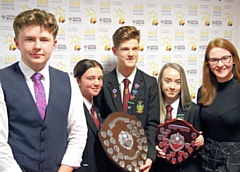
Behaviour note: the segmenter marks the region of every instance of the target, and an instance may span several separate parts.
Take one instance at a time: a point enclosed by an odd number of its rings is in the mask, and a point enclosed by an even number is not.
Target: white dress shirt
[[[93,103],[94,102],[89,102],[89,100],[87,100],[84,96],[83,98],[83,102],[84,102],[86,107],[87,107],[88,110],[90,115],[91,115],[91,110]]]
[[[72,91],[69,111],[68,114],[68,124],[67,128],[68,132],[68,145],[66,151],[64,155],[61,163],[73,167],[79,167],[82,160],[82,154],[84,150],[86,144],[87,134],[87,127],[84,112],[83,106],[79,106],[83,104],[83,98],[77,83],[75,79],[69,75],[70,77],[71,87]],[[8,123],[8,117],[3,91],[0,85],[0,172],[22,172],[19,166],[15,160],[13,156],[12,150],[8,144],[8,136],[9,132]],[[19,66],[25,77],[28,86],[32,94],[34,99],[35,99],[34,89],[34,85],[31,79],[31,77],[35,72],[20,60]],[[49,66],[47,65],[43,70],[39,72],[43,75],[42,81],[44,86],[46,97],[46,102],[48,102],[50,84],[49,71]]]
[[[123,101],[123,97],[124,85],[124,81],[122,81],[126,78],[130,81],[129,86],[129,91],[131,92],[132,85],[134,81],[135,76],[137,71],[136,66],[133,72],[130,76],[126,77],[121,74],[118,70],[118,68],[116,68],[116,72],[119,85],[119,88],[121,92],[122,101]]]

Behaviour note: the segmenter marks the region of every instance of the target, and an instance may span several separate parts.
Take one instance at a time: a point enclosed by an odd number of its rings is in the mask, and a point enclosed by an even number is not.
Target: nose
[[[225,64],[221,61],[223,60],[219,60],[217,64],[217,66],[221,66],[220,67],[224,65]]]
[[[170,86],[171,89],[175,89],[175,84],[176,83],[172,82],[171,81]]]
[[[98,79],[95,79],[93,83],[95,85],[100,85],[100,84],[102,81]]]
[[[128,55],[131,56],[133,55],[133,50],[131,49],[129,49],[129,51]]]
[[[40,49],[41,48],[40,43],[39,39],[38,41],[37,39],[35,42],[34,48],[36,49]]]

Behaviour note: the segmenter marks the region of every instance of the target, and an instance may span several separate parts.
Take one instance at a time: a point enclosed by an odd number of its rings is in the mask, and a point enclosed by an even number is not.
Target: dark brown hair
[[[103,68],[101,64],[95,60],[86,59],[82,59],[84,60],[80,60],[75,66],[74,69],[73,73],[74,71],[74,77],[77,78],[81,79],[82,76],[89,68],[94,67],[98,67],[102,69],[103,71]]]

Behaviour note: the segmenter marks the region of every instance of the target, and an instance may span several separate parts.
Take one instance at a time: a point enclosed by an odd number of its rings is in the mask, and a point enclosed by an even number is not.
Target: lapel
[[[184,114],[184,120],[189,121],[189,110],[183,110],[181,103],[181,98],[179,102],[177,114]]]
[[[117,79],[116,68],[114,69],[116,70],[114,70],[108,74],[109,77],[106,84],[107,84],[107,88],[109,92],[110,98],[111,99],[116,110],[117,111],[123,111],[122,107],[121,92],[119,88],[119,84]]]
[[[88,128],[92,130],[95,135],[97,135],[98,130],[93,119],[92,118],[90,113],[89,112],[89,111],[86,106],[84,102],[83,105],[84,103],[84,110],[86,118],[87,124],[88,124]]]
[[[137,68],[137,71],[132,85],[131,92],[129,100],[129,105],[131,108],[127,110],[128,113],[133,114],[134,114],[135,111],[136,113],[137,108],[136,110],[137,104],[141,103],[141,102],[144,97],[145,96],[140,93],[143,93],[144,95],[145,91],[143,91],[144,87],[144,82],[143,82],[144,80],[140,71]],[[140,100],[139,98],[140,96]],[[144,101],[143,103],[145,103]]]

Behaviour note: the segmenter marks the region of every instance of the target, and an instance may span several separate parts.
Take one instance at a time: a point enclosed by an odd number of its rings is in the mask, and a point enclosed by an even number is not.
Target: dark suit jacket
[[[129,101],[127,113],[136,116],[142,123],[144,127],[148,141],[148,157],[154,161],[156,157],[156,152],[155,148],[156,142],[156,130],[159,123],[159,96],[158,87],[157,83],[156,78],[150,76],[141,71],[142,70],[137,69],[134,81],[132,85],[130,100]],[[115,69],[104,76],[104,82],[103,87],[97,98],[97,103],[100,110],[101,115],[105,118],[111,113],[119,111],[123,111],[122,104],[121,96],[121,92],[119,88],[119,84],[117,78],[116,69]]]
[[[107,156],[105,153],[98,137],[98,130],[89,112],[84,102],[84,110],[87,122],[88,130],[88,134],[86,146],[83,154],[81,166],[79,169],[75,170],[75,172],[106,172],[106,162]],[[99,117],[99,119],[101,123],[101,119]]]
[[[165,159],[157,157],[155,162],[154,165],[154,172],[201,172],[200,159],[200,154],[199,156],[200,151],[196,151],[187,159],[182,163],[175,165],[170,164],[170,163],[165,161]],[[184,114],[184,120],[185,120],[192,124],[197,130],[201,130],[201,125],[200,121],[199,116],[200,107],[194,103],[186,108],[184,111],[181,105],[181,102],[179,102],[178,110],[177,114]]]

